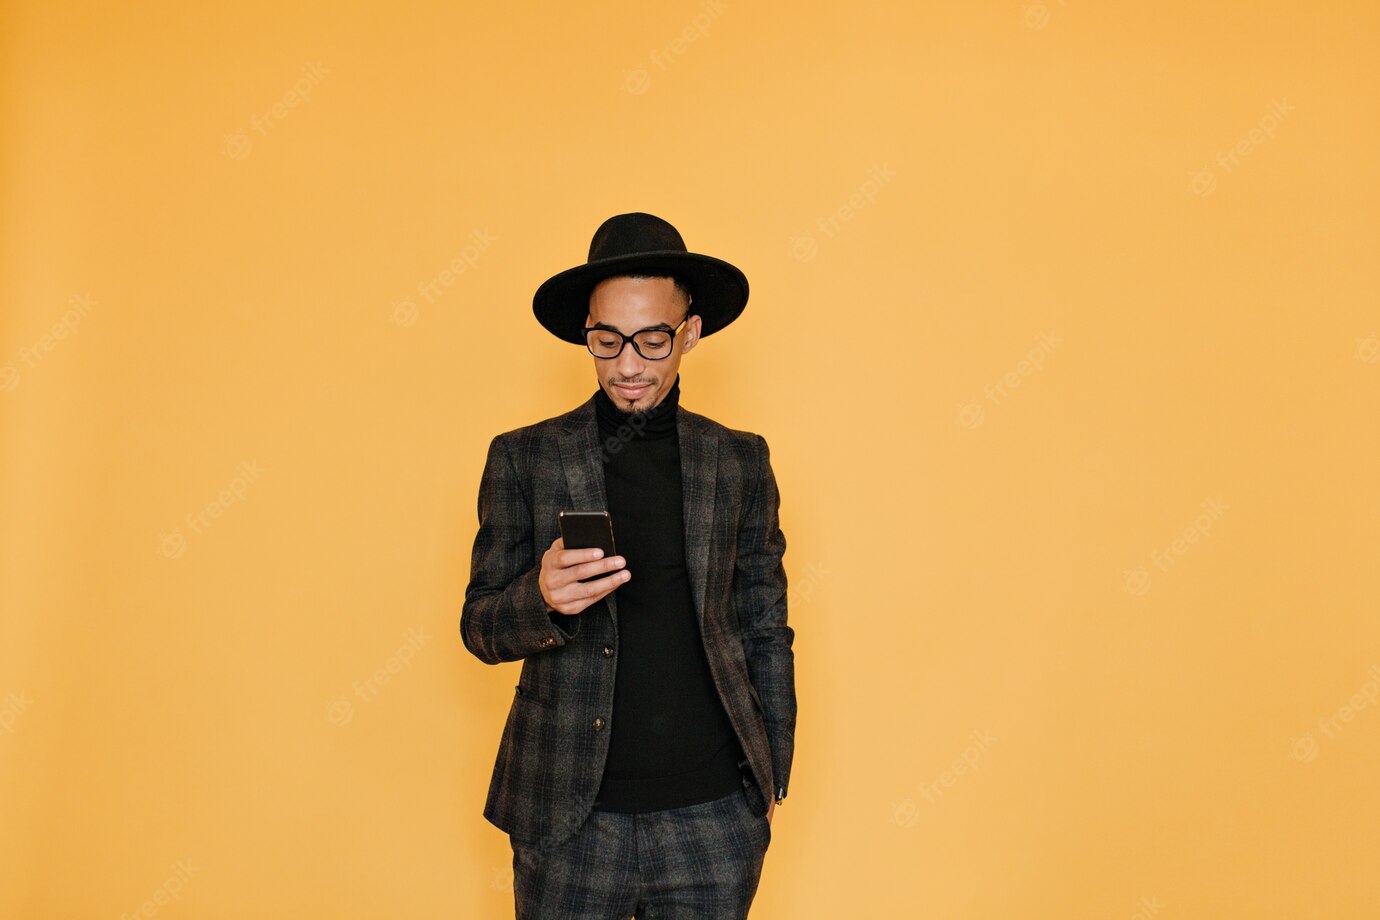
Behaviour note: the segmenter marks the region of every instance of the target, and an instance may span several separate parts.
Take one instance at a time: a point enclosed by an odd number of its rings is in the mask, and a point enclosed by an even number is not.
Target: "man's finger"
[[[607,558],[576,564],[565,571],[577,582],[582,579],[621,569],[627,563],[623,556],[612,556]]]
[[[582,584],[577,580],[573,585],[583,589],[580,597],[597,599],[603,596],[627,580],[627,570],[620,570],[609,575]]]
[[[589,582],[572,581],[565,588],[575,593],[567,601],[584,601],[586,605],[591,604],[600,599],[627,580],[625,569],[618,572],[601,577]]]
[[[596,548],[562,550],[558,557],[558,563],[561,568],[569,568],[582,563],[600,559],[603,555],[602,549]]]

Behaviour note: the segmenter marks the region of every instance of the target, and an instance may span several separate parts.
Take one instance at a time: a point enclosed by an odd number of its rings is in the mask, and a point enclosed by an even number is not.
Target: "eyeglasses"
[[[636,352],[646,360],[663,360],[671,354],[675,336],[688,319],[688,313],[674,329],[668,331],[664,328],[652,327],[636,331],[631,335],[624,335],[621,331],[600,326],[583,328],[587,348],[597,358],[610,359],[618,357],[627,343],[631,342]]]

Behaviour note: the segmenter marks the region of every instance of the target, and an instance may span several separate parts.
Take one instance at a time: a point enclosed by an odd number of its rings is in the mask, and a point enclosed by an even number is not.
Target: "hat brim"
[[[680,277],[690,286],[692,294],[690,313],[701,317],[701,338],[720,330],[739,316],[745,307],[749,292],[747,279],[742,271],[728,262],[707,255],[678,251],[661,251],[630,254],[583,264],[554,275],[540,286],[534,296],[533,311],[541,325],[563,341],[584,345],[583,329],[589,309],[589,296],[595,286],[605,278],[623,274],[673,275]]]

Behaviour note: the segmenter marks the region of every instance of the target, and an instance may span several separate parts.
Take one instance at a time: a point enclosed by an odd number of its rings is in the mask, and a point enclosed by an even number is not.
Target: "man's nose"
[[[644,370],[644,362],[633,346],[633,342],[627,342],[621,354],[615,359],[615,369],[623,381],[638,379],[638,375]]]

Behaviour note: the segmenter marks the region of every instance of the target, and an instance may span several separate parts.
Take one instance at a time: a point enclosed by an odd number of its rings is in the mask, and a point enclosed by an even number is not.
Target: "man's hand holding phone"
[[[564,537],[558,537],[543,555],[539,579],[541,593],[547,605],[552,609],[566,615],[578,614],[630,579],[630,573],[622,567],[627,563],[624,557],[616,555],[605,558],[603,550],[598,548],[564,549]],[[596,579],[582,583],[581,579],[591,577]],[[616,573],[605,577],[596,577],[609,572]]]

